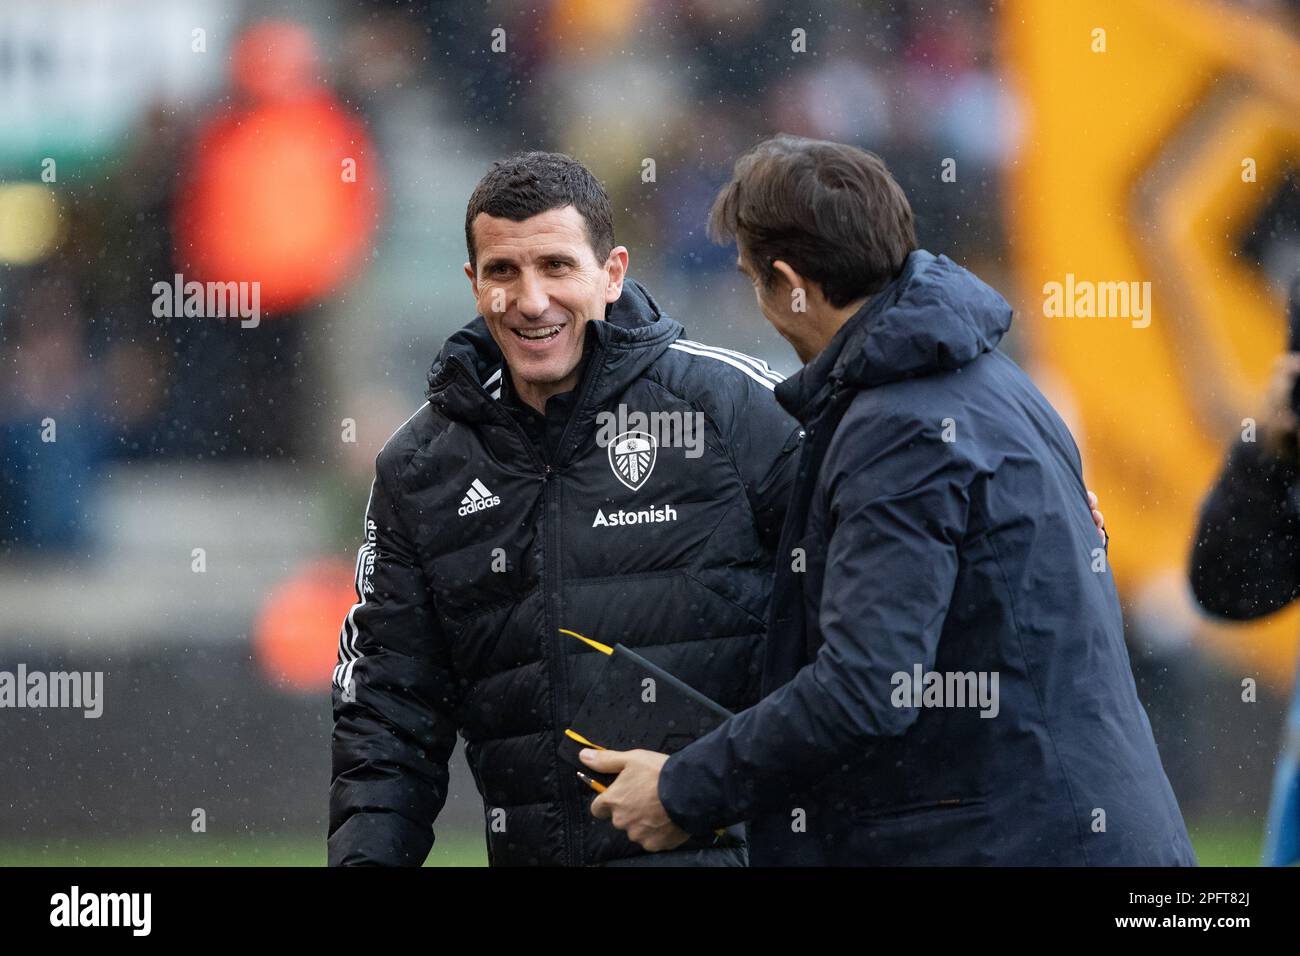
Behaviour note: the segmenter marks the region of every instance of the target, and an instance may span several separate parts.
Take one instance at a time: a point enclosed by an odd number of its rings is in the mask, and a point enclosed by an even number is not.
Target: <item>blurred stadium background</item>
[[[425,371],[444,337],[472,317],[461,224],[469,191],[493,158],[523,148],[564,149],[589,164],[608,185],[633,272],[698,339],[751,352],[789,373],[794,356],[762,322],[730,252],[707,242],[703,214],[739,152],[777,130],[859,144],[883,155],[914,201],[923,246],[954,257],[1002,290],[1020,310],[1009,348],[1070,418],[1111,530],[1139,688],[1203,863],[1255,863],[1297,644],[1294,613],[1249,629],[1212,626],[1193,610],[1183,576],[1196,506],[1284,340],[1282,288],[1300,262],[1300,3],[1135,0],[1059,3],[548,0],[486,4],[345,0],[4,0],[0,23],[0,669],[105,671],[104,715],[95,721],[69,710],[0,710],[0,864],[323,864],[331,721],[328,688],[375,451],[422,400]],[[1153,282],[1154,322],[1044,318],[1041,286],[1066,274]],[[185,277],[261,281],[263,321],[154,316],[154,283]],[[482,805],[459,753],[430,864],[483,864]],[[1242,679],[1259,681],[1258,702],[1242,702]]]

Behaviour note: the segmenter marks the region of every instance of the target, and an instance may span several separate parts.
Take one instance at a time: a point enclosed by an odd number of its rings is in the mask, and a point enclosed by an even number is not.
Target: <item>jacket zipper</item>
[[[579,823],[571,800],[567,799],[563,771],[564,764],[559,757],[557,735],[561,728],[561,702],[568,698],[563,649],[560,645],[555,609],[559,602],[559,516],[558,487],[554,481],[555,471],[534,448],[531,440],[512,414],[503,411],[501,416],[518,436],[540,474],[543,485],[543,592],[546,596],[543,603],[547,645],[550,649],[548,672],[552,690],[552,722],[551,745],[559,772],[557,783],[560,789],[558,794],[565,831],[564,858],[566,865],[575,866],[580,855],[576,845],[575,831]],[[454,360],[460,374],[473,386],[478,384],[459,360]],[[559,445],[569,431],[567,424]]]
[[[572,867],[580,864],[582,852],[577,839],[581,831],[580,808],[576,800],[569,797],[573,786],[566,787],[563,762],[559,757],[558,734],[562,729],[562,709],[568,698],[567,661],[559,637],[558,611],[561,603],[559,566],[560,536],[559,493],[556,470],[538,454],[522,427],[507,411],[502,414],[519,437],[534,463],[540,470],[543,483],[543,559],[544,626],[550,653],[548,669],[552,692],[552,724],[551,745],[558,772],[559,797],[565,832],[565,863]],[[583,389],[557,444],[556,454],[562,453],[575,416],[579,413],[599,372],[599,354],[592,354]],[[478,386],[460,361],[455,359],[459,373],[471,384]],[[596,353],[603,352],[603,348],[597,344]]]
[[[576,788],[571,777],[566,784],[565,763],[559,758],[558,735],[563,728],[562,711],[569,697],[566,652],[560,641],[558,616],[562,605],[561,578],[559,567],[560,541],[560,493],[555,470],[550,464],[543,464],[544,498],[549,525],[547,537],[550,552],[546,557],[544,569],[549,572],[550,584],[544,583],[547,636],[552,648],[551,658],[552,708],[555,732],[552,736],[552,745],[559,774],[558,780],[566,840],[566,863],[570,866],[580,865],[583,854],[579,836],[582,832],[581,807],[571,795]],[[575,402],[555,449],[556,457],[562,456],[575,418],[580,414],[599,374],[604,348],[598,343],[588,361],[586,377],[580,394]]]
[[[567,699],[567,678],[564,651],[559,639],[557,614],[560,600],[559,550],[559,490],[552,467],[547,463],[543,466],[544,540],[543,577],[545,639],[550,652],[548,666],[551,687],[553,732],[551,742],[557,769],[557,782],[565,835],[565,865],[576,866],[581,855],[577,843],[580,822],[576,818],[576,808],[569,796],[563,764],[559,757],[557,736],[562,727],[562,710]]]

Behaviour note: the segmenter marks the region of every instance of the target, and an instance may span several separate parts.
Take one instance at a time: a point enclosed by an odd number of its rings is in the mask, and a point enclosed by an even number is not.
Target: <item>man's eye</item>
[[[562,260],[552,260],[548,262],[548,267],[553,270],[559,270],[567,267],[568,263]]]
[[[490,268],[490,274],[496,276],[503,276],[509,274],[513,267],[506,265],[498,265]]]

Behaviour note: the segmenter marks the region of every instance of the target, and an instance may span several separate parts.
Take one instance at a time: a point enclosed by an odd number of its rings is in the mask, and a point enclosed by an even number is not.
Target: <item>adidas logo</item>
[[[462,499],[458,514],[463,516],[493,507],[500,504],[500,496],[493,495],[480,480],[475,478],[466,494]]]

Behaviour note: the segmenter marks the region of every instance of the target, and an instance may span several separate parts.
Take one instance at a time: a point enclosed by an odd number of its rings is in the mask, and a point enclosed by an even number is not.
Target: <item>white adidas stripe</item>
[[[479,479],[475,478],[472,482],[472,488],[477,490],[483,498],[491,497],[492,494]]]
[[[374,552],[374,546],[368,543],[359,548],[354,582],[358,599],[347,615],[340,638],[340,663],[335,667],[334,682],[342,691],[350,680],[355,663],[363,656],[356,645],[359,632],[354,619],[355,614],[366,602],[364,587],[364,566],[368,555]]]
[[[683,344],[701,350],[724,354],[749,364],[757,371],[777,384],[784,380],[784,376],[772,369],[764,360],[733,350],[718,346],[710,345],[687,339],[678,339]]]
[[[360,656],[355,644],[357,632],[354,616],[356,612],[365,602],[363,571],[366,559],[373,549],[368,542],[359,549],[354,576],[354,589],[357,594],[358,600],[349,611],[340,634],[340,663],[348,663]]]
[[[668,347],[702,357],[708,357],[732,366],[741,371],[769,390],[774,390],[776,383],[762,375],[751,366],[727,355],[709,351],[699,350],[683,344],[679,341],[673,343]]]
[[[358,551],[354,581],[358,600],[351,608],[340,631],[339,662],[334,669],[333,684],[343,690],[351,679],[355,663],[363,656],[357,646],[358,631],[355,621],[355,613],[367,602],[364,591],[363,572],[366,555],[375,548],[368,540],[367,527],[377,479],[372,481],[363,519],[363,538],[365,542]],[[428,405],[427,401],[419,406],[410,416],[391,433],[381,450]]]
[[[340,631],[338,658],[339,662],[334,669],[334,680],[337,685],[341,669],[355,657],[350,645],[354,623],[351,616],[360,605],[358,602],[349,612]],[[358,595],[358,599],[362,597],[361,586],[361,574],[365,556],[369,549],[369,543],[359,548],[354,576],[354,588]]]
[[[368,540],[358,550],[356,567],[354,575],[354,584],[358,599],[347,615],[340,633],[340,646],[339,661],[334,670],[334,684],[341,689],[345,687],[355,661],[362,656],[356,646],[356,641],[358,634],[355,622],[355,614],[366,602],[363,579],[363,570],[367,554],[373,547]],[[364,521],[368,523],[377,478],[372,483],[366,507]]]

